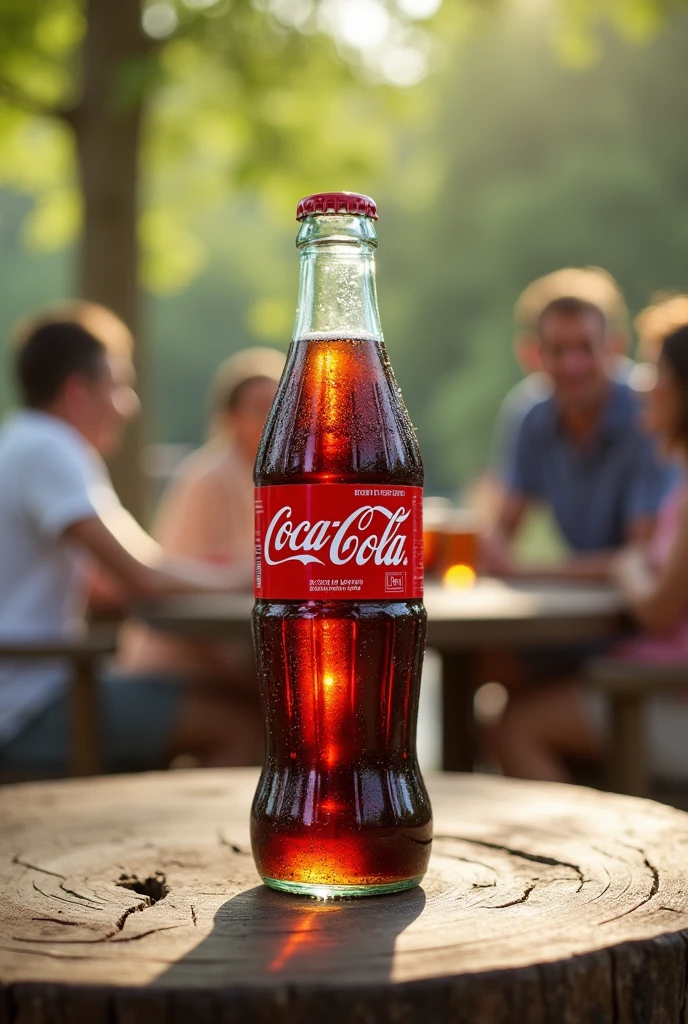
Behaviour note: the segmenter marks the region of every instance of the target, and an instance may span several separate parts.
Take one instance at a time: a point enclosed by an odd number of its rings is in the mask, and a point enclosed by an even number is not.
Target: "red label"
[[[281,600],[386,600],[420,598],[423,593],[422,526],[422,488],[409,486],[342,484],[297,484],[260,487],[255,489],[255,594],[257,598]]]

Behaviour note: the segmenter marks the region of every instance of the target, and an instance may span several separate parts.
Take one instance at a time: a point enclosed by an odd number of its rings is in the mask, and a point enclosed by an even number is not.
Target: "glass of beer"
[[[452,510],[451,502],[446,498],[438,497],[429,497],[424,500],[423,507],[423,561],[426,574],[433,576],[439,575],[443,532],[447,522],[447,516],[451,514]]]
[[[479,525],[476,513],[469,509],[454,509],[446,512],[439,544],[439,557],[438,570],[444,586],[454,589],[461,589],[472,586],[477,578],[479,566]]]

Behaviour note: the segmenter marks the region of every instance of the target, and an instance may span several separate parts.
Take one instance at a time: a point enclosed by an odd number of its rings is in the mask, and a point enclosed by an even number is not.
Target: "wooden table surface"
[[[318,902],[273,892],[260,885],[249,849],[248,814],[258,772],[250,770],[216,770],[27,784],[0,790],[0,1020],[5,1024],[230,1024],[252,1022],[444,1024],[677,1024],[685,1021],[688,936],[688,814],[642,800],[571,787],[455,774],[429,778],[436,832],[430,869],[422,886],[405,893],[353,902]]]
[[[426,586],[424,599],[428,615],[428,644],[441,650],[458,650],[491,647],[519,647],[593,640],[610,634],[624,610],[624,602],[619,592],[609,586],[595,585],[536,583],[522,583],[482,578],[473,588],[452,590],[432,584]],[[250,594],[197,594],[171,597],[156,605],[139,609],[139,615],[152,626],[196,639],[218,640],[250,637],[250,618],[254,600]]]
[[[433,584],[426,586],[424,599],[428,614],[428,645],[439,652],[442,662],[442,765],[445,770],[471,770],[475,761],[476,747],[473,713],[473,700],[476,678],[476,655],[487,649],[518,649],[569,644],[586,644],[610,638],[618,632],[625,606],[620,593],[609,586],[553,583],[523,583],[481,578],[474,587],[462,590],[450,590]],[[240,639],[250,642],[250,616],[254,601],[250,595],[211,594],[174,597],[157,606],[139,610],[141,617],[154,627],[199,640]]]

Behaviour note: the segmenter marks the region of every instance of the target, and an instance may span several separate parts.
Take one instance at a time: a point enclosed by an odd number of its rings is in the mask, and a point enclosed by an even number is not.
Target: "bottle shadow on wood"
[[[335,1011],[338,1004],[342,1013],[363,994],[367,1005],[377,991],[381,1000],[388,1000],[398,936],[422,913],[427,898],[421,887],[392,895],[349,901],[317,901],[278,893],[259,885],[228,900],[217,911],[211,933],[156,980],[153,987],[169,994],[174,1004],[175,1018],[199,1023],[220,1021],[225,1024],[249,1020],[300,1019],[318,1019],[326,1004],[329,1022],[339,1019]]]

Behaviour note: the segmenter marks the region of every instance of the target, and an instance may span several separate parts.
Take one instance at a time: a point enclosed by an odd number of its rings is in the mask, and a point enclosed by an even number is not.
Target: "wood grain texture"
[[[273,893],[259,885],[248,844],[248,809],[257,777],[255,771],[217,771],[104,778],[8,787],[0,792],[0,1024],[184,1024],[258,1022],[309,1022],[501,1024],[672,1024],[686,1021],[686,965],[688,946],[688,814],[648,802],[577,788],[453,774],[429,779],[437,827],[433,858],[423,886],[407,893],[350,903],[321,903]]]

